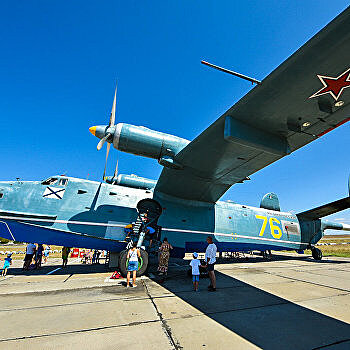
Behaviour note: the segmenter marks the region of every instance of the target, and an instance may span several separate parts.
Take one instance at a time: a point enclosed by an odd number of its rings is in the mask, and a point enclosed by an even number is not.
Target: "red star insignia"
[[[321,89],[311,96],[308,98],[312,98],[320,96],[328,93],[337,101],[338,99],[341,95],[344,89],[349,87],[350,85],[350,68],[344,72],[337,77],[335,78],[326,76],[318,75],[317,76],[320,80],[322,82],[323,86]]]

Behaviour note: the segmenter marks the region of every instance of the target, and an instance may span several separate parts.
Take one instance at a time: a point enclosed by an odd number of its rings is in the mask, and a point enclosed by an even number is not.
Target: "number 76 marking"
[[[277,239],[281,238],[282,234],[281,228],[274,224],[275,223],[280,224],[280,222],[278,219],[271,217],[269,220],[269,224],[272,236]],[[258,219],[264,220],[263,221],[262,226],[260,231],[259,236],[263,236],[264,233],[266,228],[268,219],[266,216],[256,215],[254,216]],[[277,231],[277,233],[274,232]]]

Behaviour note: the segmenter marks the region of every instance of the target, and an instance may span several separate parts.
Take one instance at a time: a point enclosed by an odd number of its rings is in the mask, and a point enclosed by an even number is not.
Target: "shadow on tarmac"
[[[192,291],[192,281],[187,276],[186,271],[180,272],[169,273],[168,279],[160,285],[213,320],[255,345],[264,349],[314,349],[325,348],[337,344],[349,347],[350,337],[350,325],[346,323],[299,305],[253,286],[220,272],[216,271],[217,283],[217,292],[208,292],[207,287],[210,279],[201,279],[198,293]],[[247,273],[256,273],[247,269]],[[293,282],[290,282],[291,288],[293,288]]]
[[[208,292],[207,287],[209,280],[204,278],[200,280],[200,293],[192,292],[192,281],[187,276],[187,271],[183,268],[190,262],[179,259],[170,259],[170,267],[173,262],[183,266],[175,269],[170,268],[169,277],[160,285],[216,322],[255,345],[264,349],[314,349],[327,348],[332,345],[338,344],[346,347],[350,341],[350,325],[346,323],[299,305],[253,286],[220,272],[216,271],[217,281],[217,292]],[[103,264],[95,265],[83,265],[74,264],[53,272],[55,275],[80,274],[98,273],[112,271]],[[41,269],[24,272],[21,268],[11,268],[11,275],[44,275],[62,265],[44,265]],[[271,261],[296,260],[310,260],[310,257],[295,257],[278,255],[273,257]],[[262,258],[256,258],[244,259],[231,259],[226,262],[230,264],[236,262],[263,262]],[[340,264],[345,262],[337,260],[315,261],[315,264],[332,263]],[[116,293],[115,287],[108,289],[108,293]],[[254,273],[253,269],[246,269],[246,273]],[[293,282],[290,282],[291,288],[293,288]],[[152,280],[157,283],[157,278]]]

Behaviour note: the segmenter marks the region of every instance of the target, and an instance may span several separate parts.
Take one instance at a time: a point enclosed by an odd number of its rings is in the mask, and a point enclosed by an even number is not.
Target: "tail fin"
[[[350,208],[350,198],[349,196],[342,199],[329,203],[313,209],[302,212],[297,214],[298,218],[310,220],[315,220],[335,213],[346,209]],[[349,178],[348,186],[349,194],[350,196],[350,176]]]

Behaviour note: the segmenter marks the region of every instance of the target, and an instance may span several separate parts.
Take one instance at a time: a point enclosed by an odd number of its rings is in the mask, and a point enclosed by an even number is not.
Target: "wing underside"
[[[179,153],[175,157],[176,163],[180,164],[182,169],[174,169],[164,168],[156,186],[155,191],[186,199],[215,202],[234,184],[244,181],[250,175],[314,140],[349,120],[350,112],[350,76],[350,8],[348,8],[278,67],[259,84],[227,111]]]

